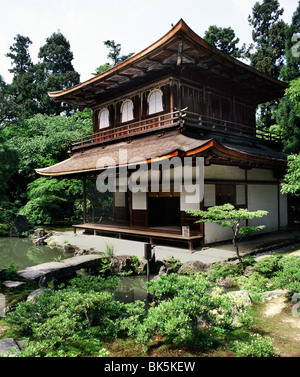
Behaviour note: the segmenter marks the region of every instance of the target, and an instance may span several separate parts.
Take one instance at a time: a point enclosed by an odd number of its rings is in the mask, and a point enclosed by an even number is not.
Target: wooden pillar
[[[83,178],[83,222],[84,224],[87,223],[87,209],[86,192],[86,180],[87,179]]]

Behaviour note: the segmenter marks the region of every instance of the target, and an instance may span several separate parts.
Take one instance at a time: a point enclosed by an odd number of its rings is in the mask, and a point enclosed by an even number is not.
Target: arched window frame
[[[121,108],[121,121],[122,123],[133,120],[134,118],[134,105],[132,100],[128,99],[127,99],[122,103]],[[126,105],[129,104],[131,105],[131,115],[128,115],[128,109],[125,117],[124,109],[125,105]]]
[[[161,112],[162,110],[163,112],[163,92],[159,89],[155,89],[151,91],[148,96],[148,113],[149,115]],[[157,99],[151,100],[151,98],[155,98],[152,96],[157,94],[155,93],[159,93],[160,95],[160,101],[159,105]]]
[[[109,117],[110,116],[108,108],[103,108],[99,111],[98,120],[99,127],[100,131],[102,129],[108,128],[110,126],[110,122]],[[103,125],[102,122],[101,115],[102,117],[105,112],[107,115],[105,119],[103,119]]]

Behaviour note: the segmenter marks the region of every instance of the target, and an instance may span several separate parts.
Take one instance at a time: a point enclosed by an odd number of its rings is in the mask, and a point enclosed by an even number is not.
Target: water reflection
[[[147,275],[138,275],[136,276],[132,276],[120,277],[121,285],[117,289],[115,293],[115,299],[121,302],[126,303],[130,303],[139,300],[144,302],[148,301],[147,289],[145,284],[147,281]],[[151,280],[155,275],[150,275]]]
[[[59,259],[67,259],[70,255],[65,254],[58,248],[51,248],[47,246],[35,246],[31,240],[25,238],[7,237],[0,237],[0,268],[4,268],[12,264],[18,269],[22,269],[39,264],[53,261],[58,258]]]

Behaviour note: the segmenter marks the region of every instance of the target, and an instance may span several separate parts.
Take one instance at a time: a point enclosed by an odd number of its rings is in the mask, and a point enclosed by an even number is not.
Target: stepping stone
[[[2,284],[7,287],[10,288],[18,287],[19,286],[25,284],[25,282],[16,281],[12,281],[8,280],[6,282],[5,280]]]
[[[8,356],[14,356],[15,354],[20,352],[20,349],[16,341],[12,338],[5,338],[0,340],[0,354],[5,354],[14,348],[13,352]]]

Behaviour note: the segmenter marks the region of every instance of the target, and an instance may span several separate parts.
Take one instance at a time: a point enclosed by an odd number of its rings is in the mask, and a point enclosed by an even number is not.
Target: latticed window
[[[159,90],[155,90],[151,92],[148,99],[149,105],[149,115],[163,111],[163,109],[162,92]]]
[[[126,100],[122,105],[121,111],[122,115],[122,122],[126,122],[131,120],[134,118],[133,113],[133,102],[130,100]]]
[[[99,129],[101,129],[109,127],[109,112],[107,108],[105,108],[101,110],[99,114]]]

